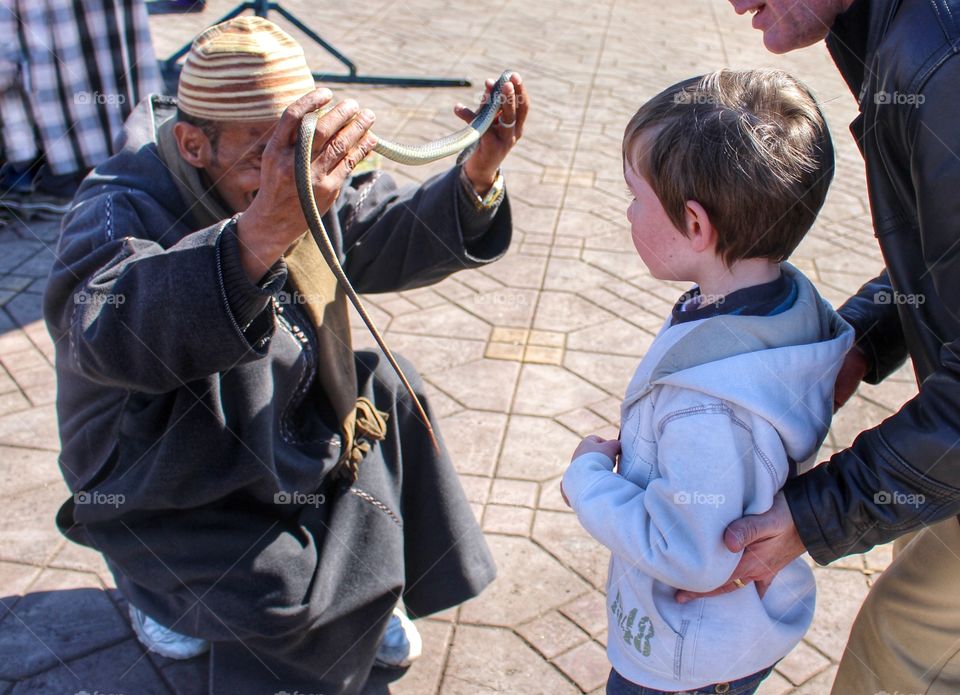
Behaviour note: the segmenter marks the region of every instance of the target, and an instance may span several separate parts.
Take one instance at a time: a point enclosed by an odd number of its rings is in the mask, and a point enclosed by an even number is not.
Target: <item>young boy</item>
[[[725,526],[740,516],[768,511],[789,473],[814,457],[827,432],[832,412],[832,385],[854,334],[799,271],[784,262],[809,230],[824,200],[833,172],[833,146],[822,114],[808,90],[783,71],[723,71],[677,83],[647,102],[628,123],[623,143],[624,176],[632,199],[627,213],[638,254],[655,278],[697,284],[680,298],[629,384],[622,408],[620,441],[589,437],[580,444],[562,482],[562,491],[588,532],[612,551],[607,590],[608,654],[612,667],[606,693],[751,693],[807,631],[814,611],[815,585],[811,570],[800,558],[780,572],[762,596],[752,584],[726,594],[681,604],[674,599],[676,589],[706,592],[727,583],[741,556],[726,550],[721,540]]]

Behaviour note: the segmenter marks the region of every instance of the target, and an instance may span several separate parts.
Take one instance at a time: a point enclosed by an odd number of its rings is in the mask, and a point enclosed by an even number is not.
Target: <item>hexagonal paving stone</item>
[[[545,658],[550,659],[579,645],[590,640],[590,636],[581,629],[574,623],[556,611],[552,611],[516,628],[516,632],[533,645]]]
[[[498,578],[478,597],[464,604],[461,610],[461,623],[507,626],[519,625],[550,609],[567,603],[587,589],[588,585],[541,549],[526,539],[502,536],[489,536],[488,541],[498,568]]]
[[[58,508],[70,495],[64,483],[60,481],[51,483],[5,498],[4,512],[0,517],[0,535],[3,539],[0,549],[0,559],[8,559],[13,561],[41,565],[65,540],[56,527],[54,519]]]
[[[146,657],[134,638],[77,659],[20,682],[12,691],[12,695],[25,695],[35,693],[52,693],[100,695],[170,695],[170,691],[159,676],[150,659]]]
[[[466,626],[459,626],[456,632],[451,650],[447,669],[440,692],[444,695],[484,695],[490,693],[513,693],[527,695],[563,695],[580,693],[579,689],[568,681],[517,636],[508,630]]]
[[[506,415],[475,411],[463,411],[440,421],[440,428],[456,469],[460,473],[488,476],[493,472],[507,420]]]
[[[604,684],[608,678],[611,666],[606,656],[606,651],[594,641],[585,643],[554,659],[553,663],[575,682],[583,691],[589,691]]]
[[[58,570],[45,570],[26,596],[17,603],[12,614],[6,614],[0,632],[0,677],[15,680],[40,672],[90,653],[99,648],[111,645],[132,635],[131,629],[102,588],[99,581],[90,575]]]
[[[814,572],[817,585],[816,609],[813,622],[804,638],[828,654],[841,656],[855,617],[868,591],[866,579],[860,572],[815,568]]]
[[[605,586],[610,555],[610,551],[595,540],[581,527],[577,518],[574,514],[541,510],[536,513],[532,537],[568,566],[574,569],[582,576],[586,578],[598,589]]]
[[[428,379],[441,390],[466,407],[481,410],[504,412],[509,410],[520,366],[517,362],[498,360],[480,360],[440,372],[430,374]]]
[[[607,394],[573,373],[557,366],[527,364],[522,367],[513,411],[522,414],[546,416],[552,417],[601,399]]]
[[[563,473],[569,464],[571,456],[580,439],[555,422],[545,418],[520,415],[512,415],[507,426],[506,437],[497,472],[501,476],[538,481],[549,479]]]

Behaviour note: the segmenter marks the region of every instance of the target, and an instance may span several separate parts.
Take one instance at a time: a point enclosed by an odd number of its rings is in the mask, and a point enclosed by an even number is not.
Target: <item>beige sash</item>
[[[291,301],[301,303],[316,332],[318,377],[324,393],[330,402],[341,428],[342,448],[335,474],[352,482],[356,480],[359,463],[370,448],[369,440],[385,439],[387,414],[377,410],[367,398],[358,398],[356,372],[346,297],[310,235],[307,231],[284,254],[291,290]],[[181,157],[173,131],[175,119],[171,118],[160,126],[157,134],[160,157],[172,174],[182,198],[199,228],[208,227],[232,216],[212,187],[206,189],[199,171]]]

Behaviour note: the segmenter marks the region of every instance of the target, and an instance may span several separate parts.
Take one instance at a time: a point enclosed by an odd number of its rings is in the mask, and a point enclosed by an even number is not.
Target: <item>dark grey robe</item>
[[[87,177],[64,224],[44,303],[44,315],[56,346],[62,472],[74,495],[61,509],[56,520],[68,538],[103,552],[121,590],[130,601],[167,627],[212,641],[211,693],[274,693],[280,690],[352,694],[362,687],[390,611],[401,595],[410,613],[419,616],[446,609],[476,595],[495,575],[493,563],[446,452],[437,456],[395,376],[378,353],[357,353],[358,390],[389,415],[386,440],[377,443],[361,464],[358,482],[350,488],[328,479],[341,447],[325,395],[317,386],[312,330],[297,302],[284,295],[286,271],[281,260],[258,286],[241,280],[234,222],[196,229],[155,149],[155,125],[170,113],[170,102],[155,98],[142,103],[128,122],[124,149]],[[456,168],[417,187],[399,190],[386,175],[355,176],[324,221],[359,292],[386,292],[430,284],[455,271],[493,261],[505,252],[511,235],[509,204],[504,201],[485,234],[466,244],[461,230]]]

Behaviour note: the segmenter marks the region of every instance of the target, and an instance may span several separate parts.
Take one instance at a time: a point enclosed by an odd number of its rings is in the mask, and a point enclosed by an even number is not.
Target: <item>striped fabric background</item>
[[[111,155],[113,140],[121,131],[123,121],[140,100],[152,92],[161,92],[161,79],[151,42],[144,0],[4,0],[0,5],[0,145],[5,160],[17,163],[28,162],[43,153],[53,174],[67,174],[91,168]]]

